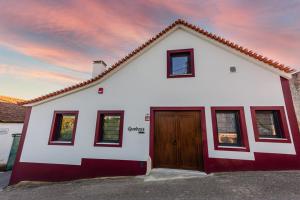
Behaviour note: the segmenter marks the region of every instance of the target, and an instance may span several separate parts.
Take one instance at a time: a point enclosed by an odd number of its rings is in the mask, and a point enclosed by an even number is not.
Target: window
[[[193,77],[195,76],[194,63],[194,56],[193,49],[184,49],[180,50],[168,50],[167,53],[167,78],[186,77]]]
[[[246,127],[244,114],[243,107],[212,107],[211,111],[212,111],[213,132],[214,136],[215,150],[224,150],[245,151],[249,151],[249,147]]]
[[[216,111],[217,122],[218,142],[218,143],[222,145],[235,146],[241,146],[240,141],[241,143],[240,136],[240,128],[238,116],[238,112],[236,111]]]
[[[95,137],[94,145],[97,146],[105,146],[120,147],[122,146],[122,142],[123,124],[124,111],[98,111],[96,130]]]
[[[290,142],[289,134],[286,119],[284,112],[284,108],[282,107],[251,107],[251,112],[255,136],[255,140],[257,141],[264,142],[262,141],[269,142]]]
[[[78,111],[55,111],[54,114],[53,119],[50,136],[48,144],[69,145],[73,145],[74,143],[76,128],[78,115]]]

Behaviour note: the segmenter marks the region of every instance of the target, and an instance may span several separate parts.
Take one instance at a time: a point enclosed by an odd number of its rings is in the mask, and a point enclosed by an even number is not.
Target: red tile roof
[[[24,122],[25,112],[25,107],[13,103],[1,102],[0,103],[0,123],[22,123]]]
[[[167,33],[172,29],[178,25],[181,25],[191,29],[211,39],[223,44],[244,54],[268,65],[271,67],[279,70],[286,73],[291,73],[295,71],[295,70],[289,67],[279,63],[273,60],[258,54],[250,50],[223,38],[212,33],[208,32],[201,28],[187,22],[181,19],[178,19],[159,33],[137,48],[120,60],[114,64],[107,70],[101,74],[93,78],[88,80],[66,88],[60,90],[55,92],[50,93],[40,97],[20,103],[21,104],[27,104],[34,103],[68,92],[82,87],[95,82],[101,79],[112,71],[119,66],[127,61],[135,55],[144,49],[155,41],[160,38]]]

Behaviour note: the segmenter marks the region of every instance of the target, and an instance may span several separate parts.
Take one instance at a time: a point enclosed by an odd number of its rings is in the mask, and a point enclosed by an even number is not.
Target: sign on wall
[[[137,132],[139,134],[144,134],[145,133],[145,129],[144,128],[134,127],[129,126],[128,129],[129,132]]]

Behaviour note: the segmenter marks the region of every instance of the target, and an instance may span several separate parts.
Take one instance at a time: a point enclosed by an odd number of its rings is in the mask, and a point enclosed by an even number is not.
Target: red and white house
[[[102,176],[140,175],[149,172],[152,168],[161,167],[200,170],[208,173],[226,171],[257,170],[285,170],[300,169],[300,135],[290,90],[289,82],[294,70],[186,22],[182,20],[177,20],[157,35],[100,74],[89,80],[53,93],[25,102],[27,112],[20,145],[10,183],[14,184],[24,180],[49,181],[59,181]]]

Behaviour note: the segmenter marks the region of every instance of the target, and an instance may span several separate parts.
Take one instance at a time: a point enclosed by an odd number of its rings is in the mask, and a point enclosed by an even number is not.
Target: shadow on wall
[[[299,72],[295,74],[294,73],[293,77],[290,82],[292,95],[293,97],[294,106],[297,114],[298,120],[298,124],[300,129],[300,72]]]

